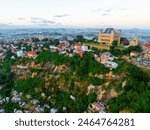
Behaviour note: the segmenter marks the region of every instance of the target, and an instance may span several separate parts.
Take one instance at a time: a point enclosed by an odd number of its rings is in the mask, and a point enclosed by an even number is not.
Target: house
[[[24,55],[23,51],[21,50],[20,50],[16,52],[17,57],[23,57]]]
[[[16,54],[16,49],[12,48],[11,51],[11,53]]]
[[[15,56],[11,56],[11,59],[15,59]]]
[[[58,47],[51,45],[48,47],[50,48],[52,52],[58,52],[62,50]]]
[[[41,93],[41,96],[44,97],[45,97],[45,93]]]
[[[150,42],[146,43],[145,42],[142,46],[143,51],[147,53],[150,53]]]
[[[30,99],[31,97],[31,95],[26,95],[26,98]]]
[[[70,98],[73,100],[77,99],[72,95],[70,95]]]
[[[81,46],[81,44],[77,43],[79,44],[75,44],[74,47],[75,50],[80,50]]]
[[[34,104],[36,104],[40,102],[36,99],[33,99],[32,102]]]
[[[118,67],[118,64],[114,62],[111,61],[113,61],[115,57],[109,52],[105,52],[101,54],[100,61],[101,63],[105,65],[105,67],[112,69],[114,69]],[[99,61],[99,60],[95,60],[98,61]],[[96,59],[98,59],[97,57]]]
[[[92,93],[90,92],[94,92],[95,88],[95,86],[91,84],[90,85],[89,87],[88,85],[88,90],[87,94]]]
[[[81,48],[82,51],[89,51],[88,46],[86,46],[82,45]]]
[[[88,112],[98,113],[102,112],[105,108],[105,104],[103,103],[97,102],[93,102],[95,103],[90,103],[88,106]]]
[[[5,101],[5,99],[1,99],[0,101],[0,105],[2,105]]]
[[[150,60],[150,54],[144,54],[143,59],[146,60]]]
[[[122,37],[121,40],[121,44],[125,45],[126,46],[130,45],[129,44],[129,42],[127,38]]]
[[[58,110],[54,108],[53,108],[51,109],[50,110],[51,113],[56,113]]]
[[[6,58],[6,56],[4,55],[0,57],[0,60],[4,61]]]
[[[4,109],[0,109],[0,113],[4,113],[6,111]]]
[[[28,66],[25,66],[17,65],[17,68],[20,69],[28,69]]]
[[[103,54],[102,52],[101,59],[112,61],[113,61],[114,57],[110,52],[104,52]]]
[[[66,54],[66,49],[65,51],[62,51],[58,54]]]
[[[14,97],[13,96],[12,101],[16,103],[21,101],[21,98],[18,98]]]
[[[14,97],[18,97],[18,92],[17,91],[13,91],[13,95]]]
[[[0,57],[3,56],[4,53],[2,52],[0,52]]]
[[[114,62],[108,61],[106,61],[105,65],[104,63],[105,67],[112,69],[116,69],[118,66],[118,64]]]
[[[131,51],[130,54],[131,57],[135,57],[139,55],[139,52],[135,51]]]
[[[22,107],[26,105],[26,103],[24,102],[19,102],[20,107]]]
[[[10,99],[11,98],[7,97],[5,99],[6,103],[9,103]]]
[[[27,56],[30,57],[34,58],[35,56],[36,58],[37,54],[35,51],[29,51],[28,53],[27,51]]]
[[[82,59],[85,53],[84,51],[78,51],[77,55],[78,53],[78,57],[79,55]]]
[[[66,111],[67,109],[67,107],[63,106],[63,111]]]
[[[62,41],[61,40],[59,46],[61,47],[65,47],[66,48],[70,46],[70,45],[69,41],[65,40]]]
[[[45,108],[39,105],[36,107],[36,111],[39,112],[44,112],[45,109],[43,109]]]
[[[21,110],[14,109],[14,113],[23,113],[23,111]]]
[[[66,56],[73,57],[73,54],[68,52],[66,52]]]
[[[49,109],[50,109],[50,107],[47,103],[46,105],[45,103],[44,108]]]
[[[111,58],[111,53],[109,52],[104,52],[103,54],[102,52],[101,58],[107,59],[106,58],[108,59],[110,56]]]

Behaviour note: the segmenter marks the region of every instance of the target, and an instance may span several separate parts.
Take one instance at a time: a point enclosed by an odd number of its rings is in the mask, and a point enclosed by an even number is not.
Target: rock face
[[[122,89],[124,89],[126,85],[126,81],[125,80],[122,84]]]
[[[97,93],[97,100],[99,100],[99,101],[103,100],[104,97],[105,99],[106,90],[99,89]]]
[[[50,75],[46,73],[49,72],[52,74],[56,74],[65,73],[69,71],[70,70],[66,65],[62,65],[58,66],[55,65],[49,61],[50,62],[36,64],[34,61],[29,61],[29,62],[25,64],[17,63],[15,65],[11,66],[11,73],[12,71],[15,75],[16,79],[26,79],[31,77],[33,78],[38,75],[41,77],[45,76],[46,75]],[[41,73],[40,70],[43,70]]]
[[[119,94],[115,91],[114,87],[113,89],[111,89],[110,93],[109,93],[112,98],[119,96],[117,95]]]
[[[49,62],[48,62],[44,64],[42,68],[45,70],[49,69],[52,70],[55,68],[55,65]]]
[[[114,88],[112,89],[111,89],[109,93],[106,95],[106,99],[109,100],[109,99],[117,97],[119,95],[118,91],[117,93]]]
[[[69,71],[69,68],[68,67],[64,65],[59,65],[61,66],[56,66],[53,72],[54,73],[65,73]]]
[[[132,111],[125,109],[124,110],[120,110],[119,113],[131,113]]]

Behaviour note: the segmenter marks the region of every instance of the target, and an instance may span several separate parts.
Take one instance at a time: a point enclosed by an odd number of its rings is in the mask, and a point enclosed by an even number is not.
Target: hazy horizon
[[[11,26],[9,27],[0,27],[1,30],[19,30],[24,29],[22,30],[30,29],[34,29],[32,30],[36,29],[34,30],[43,29],[47,29],[45,30],[54,29],[75,29],[73,30],[84,29],[82,30],[87,29],[93,29],[102,30],[100,29],[105,30],[107,28],[113,28],[119,30],[144,30],[149,31],[150,29],[150,28],[143,28],[129,27],[124,28],[114,27],[110,26],[112,27],[108,26],[102,27],[101,26],[97,27],[34,27],[30,26],[26,27],[18,26]]]

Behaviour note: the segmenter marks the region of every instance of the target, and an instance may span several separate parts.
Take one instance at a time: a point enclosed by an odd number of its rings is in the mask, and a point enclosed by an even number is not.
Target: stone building
[[[136,38],[131,40],[129,44],[129,46],[137,46],[139,43],[139,37],[137,35]]]
[[[113,42],[115,42],[119,45],[120,44],[121,36],[121,32],[119,31],[117,31],[112,28],[107,28],[104,32],[100,31],[98,35],[98,42],[102,44],[104,44],[108,46],[111,46]]]

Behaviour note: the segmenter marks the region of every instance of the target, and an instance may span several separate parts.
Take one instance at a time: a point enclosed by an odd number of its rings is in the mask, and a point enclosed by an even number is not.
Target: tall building
[[[102,44],[106,44],[107,46],[111,46],[113,42],[117,42],[117,44],[120,44],[121,36],[121,32],[119,31],[117,31],[112,28],[107,28],[104,32],[100,31],[98,35],[98,42]]]
[[[137,46],[139,43],[139,37],[137,35],[136,38],[132,40],[131,40],[129,45],[132,46]]]

